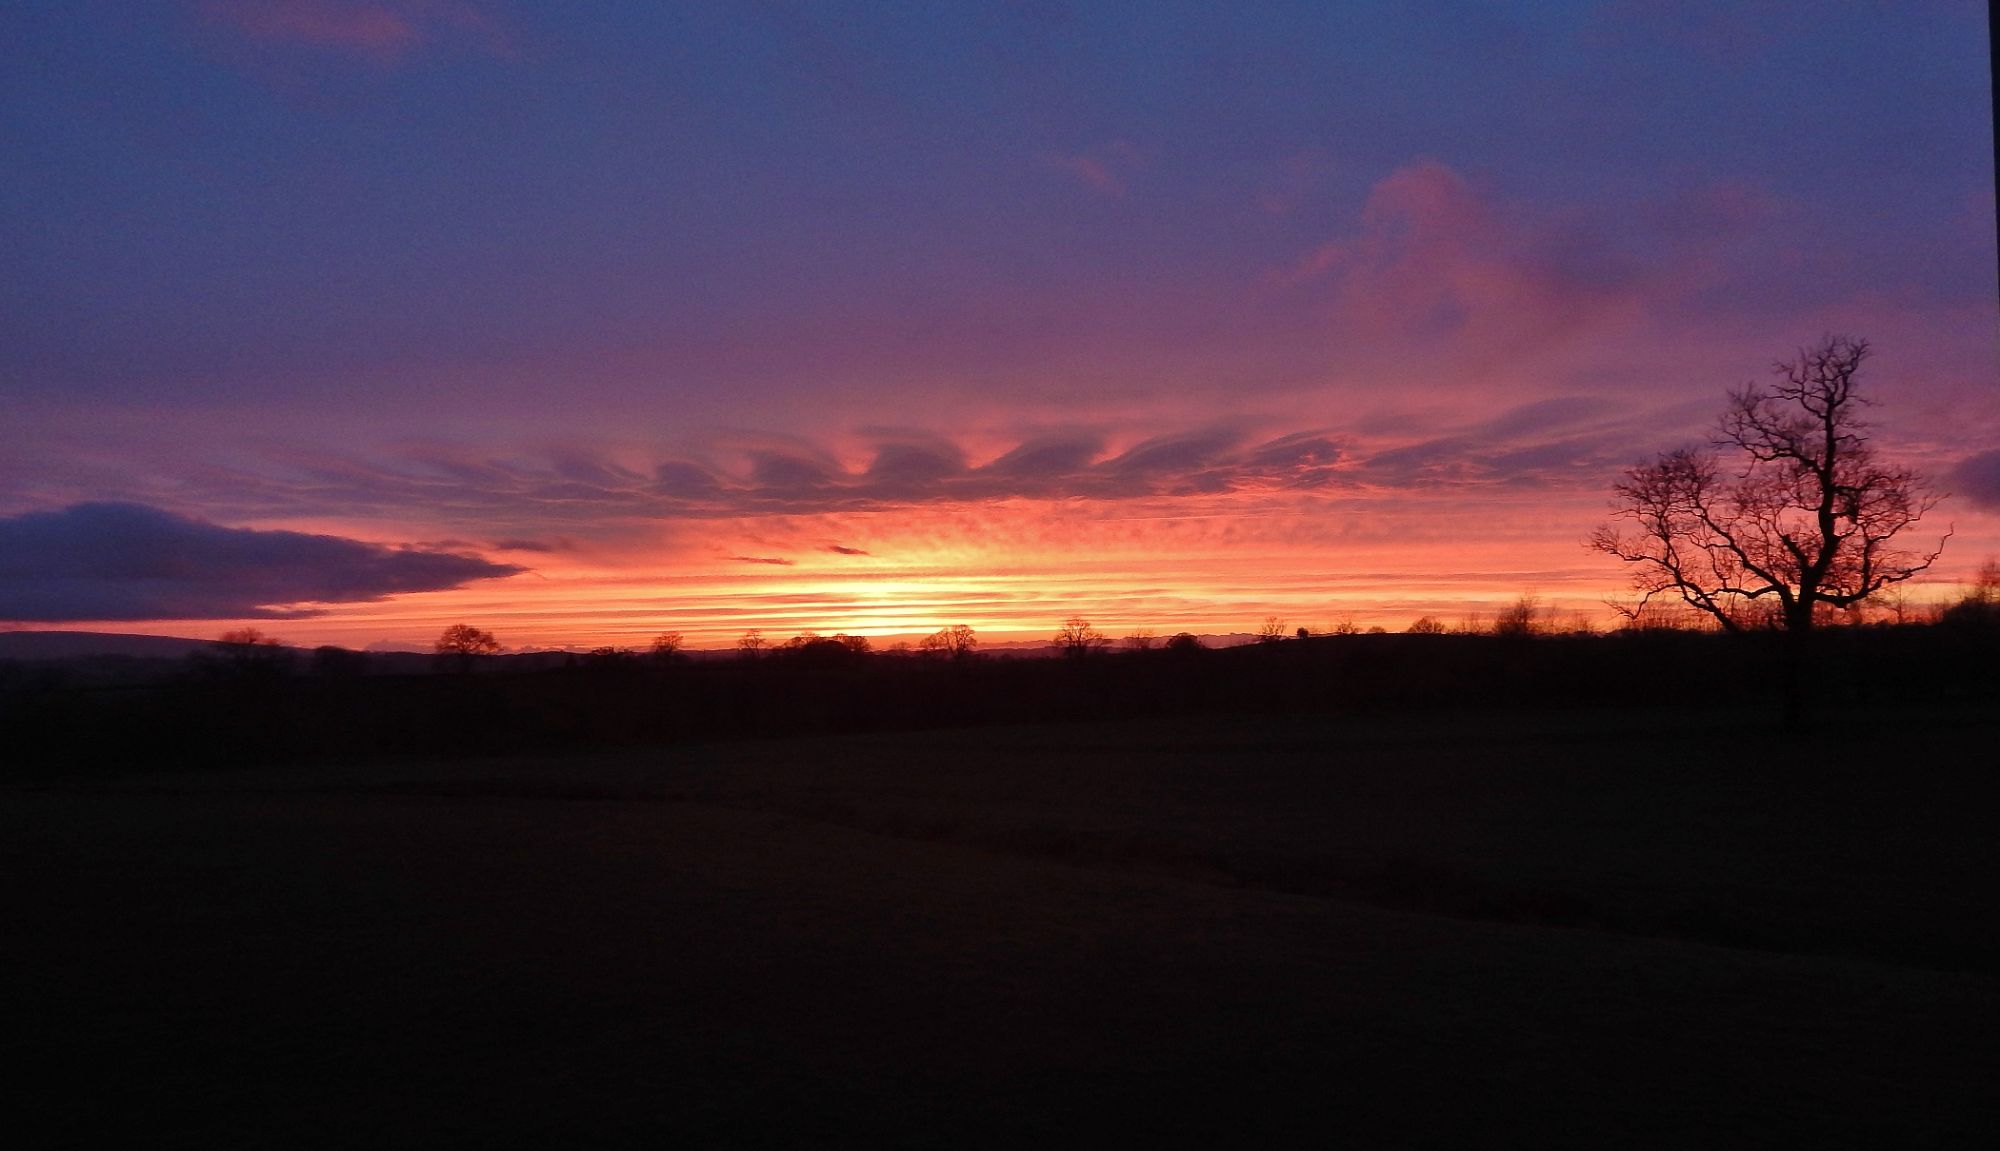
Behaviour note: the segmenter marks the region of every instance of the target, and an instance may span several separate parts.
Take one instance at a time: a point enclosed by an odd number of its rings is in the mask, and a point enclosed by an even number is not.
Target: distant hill
[[[214,650],[214,640],[136,634],[71,631],[0,631],[0,659],[37,660],[62,660],[109,656],[163,659],[181,659],[193,652]]]

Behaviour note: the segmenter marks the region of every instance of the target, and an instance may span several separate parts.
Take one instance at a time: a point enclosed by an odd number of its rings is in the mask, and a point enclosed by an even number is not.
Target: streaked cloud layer
[[[150,6],[28,2],[0,14],[0,252],[0,516],[121,500],[218,525],[407,544],[531,568],[533,575],[326,611],[300,627],[349,641],[410,637],[464,609],[507,621],[518,642],[593,643],[655,621],[720,635],[761,595],[767,628],[842,625],[810,615],[897,583],[902,603],[1039,632],[1048,592],[1091,610],[1233,626],[1369,590],[1395,614],[1433,595],[1443,611],[1535,590],[1587,607],[1619,586],[1579,548],[1621,466],[1704,434],[1725,390],[1828,331],[1869,337],[1882,444],[1954,489],[1945,579],[2000,550],[1990,458],[2000,440],[1988,65],[1980,6],[1554,4],[1475,14],[1457,6],[1099,4],[546,6],[486,0],[189,0]]]

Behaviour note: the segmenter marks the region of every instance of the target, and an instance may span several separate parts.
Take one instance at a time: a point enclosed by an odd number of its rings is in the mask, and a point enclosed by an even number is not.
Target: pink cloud
[[[395,64],[420,48],[446,42],[471,43],[487,53],[502,56],[512,55],[510,45],[493,21],[474,5],[456,0],[202,0],[197,9],[205,20],[257,43],[302,45],[360,57],[382,65]]]
[[[1067,174],[1102,195],[1118,198],[1127,194],[1129,175],[1143,165],[1144,156],[1129,142],[1117,141],[1098,153],[1063,154],[1053,153],[1044,156],[1044,162],[1052,169]]]
[[[1421,366],[1429,373],[1523,365],[1529,358],[1635,319],[1644,301],[1638,274],[1617,252],[1586,228],[1566,221],[1527,221],[1490,202],[1475,185],[1444,164],[1423,160],[1392,173],[1373,188],[1353,234],[1322,245],[1272,276],[1282,287],[1324,293],[1330,309],[1331,333],[1349,363]]]

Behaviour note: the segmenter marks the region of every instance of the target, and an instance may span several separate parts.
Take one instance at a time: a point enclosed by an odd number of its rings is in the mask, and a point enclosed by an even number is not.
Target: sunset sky
[[[1045,638],[1074,613],[1109,631],[1249,632],[1268,614],[1311,628],[1488,614],[1523,594],[1604,620],[1625,574],[1583,546],[1622,468],[1708,434],[1726,391],[1831,332],[1867,337],[1877,443],[1952,494],[1923,526],[1956,531],[1922,595],[1941,595],[2000,550],[2000,318],[1986,6],[1974,3],[749,3],[555,5],[501,0],[26,0],[0,15],[0,624],[208,636],[251,623],[292,643],[423,648],[450,622],[486,626],[510,647],[636,645],[674,629],[699,648],[810,629],[894,638],[964,621],[986,639]]]

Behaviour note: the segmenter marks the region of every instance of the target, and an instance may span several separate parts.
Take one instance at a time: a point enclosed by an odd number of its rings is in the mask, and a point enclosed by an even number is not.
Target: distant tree
[[[1436,635],[1446,634],[1449,629],[1445,624],[1432,616],[1425,615],[1412,622],[1406,629],[1407,634]]]
[[[1536,634],[1544,629],[1543,612],[1538,597],[1531,595],[1522,595],[1511,605],[1499,613],[1494,622],[1492,629],[1493,634],[1501,636],[1524,637]]]
[[[1830,337],[1775,367],[1776,384],[1731,391],[1710,449],[1680,448],[1631,470],[1616,487],[1615,514],[1633,528],[1599,527],[1589,546],[1630,565],[1638,604],[1621,610],[1634,617],[1656,598],[1675,597],[1732,632],[1770,624],[1798,634],[1810,630],[1829,609],[1846,609],[1927,569],[1943,549],[1904,551],[1894,541],[1932,509],[1939,498],[1913,471],[1879,462],[1869,441],[1856,377],[1870,350],[1865,340]],[[1716,450],[1727,452],[1733,462],[1727,466]]]
[[[217,640],[216,647],[230,673],[239,676],[258,676],[275,675],[288,670],[292,652],[277,639],[254,627],[226,631]]]
[[[664,632],[655,637],[649,648],[648,655],[655,664],[664,665],[673,663],[679,658],[683,645],[683,635],[678,632]]]
[[[954,624],[927,635],[920,642],[920,648],[927,655],[957,659],[967,659],[973,652],[977,645],[974,629],[964,624]]]
[[[1283,618],[1275,616],[1268,616],[1260,626],[1256,634],[1257,642],[1267,644],[1278,643],[1286,638],[1286,622]]]
[[[1089,620],[1079,616],[1066,619],[1055,635],[1055,645],[1067,656],[1078,658],[1099,650],[1108,645],[1109,640],[1103,633],[1094,628]]]
[[[1181,653],[1190,653],[1206,650],[1198,637],[1191,633],[1183,631],[1175,634],[1166,641],[1165,648],[1168,652]]]
[[[746,658],[754,658],[761,654],[767,646],[766,641],[760,630],[756,629],[749,629],[739,639],[736,646],[740,655]]]
[[[1972,586],[1962,598],[1943,609],[1939,617],[1939,623],[1956,628],[1978,629],[1984,631],[2000,631],[2000,560],[1989,560],[1980,570]]]
[[[1299,626],[1296,631],[1296,638],[1300,640],[1305,640],[1311,638],[1314,633],[1306,626]],[[1344,634],[1351,634],[1352,628],[1349,624],[1349,632]]]
[[[808,630],[787,641],[780,649],[779,656],[809,666],[839,666],[848,664],[867,655],[873,647],[866,638],[841,634],[823,636]]]
[[[1152,650],[1157,644],[1157,635],[1149,629],[1137,629],[1125,636],[1122,641],[1127,650],[1135,652],[1143,652]]]
[[[632,672],[640,666],[639,654],[634,649],[612,646],[601,646],[585,653],[580,664],[586,669],[597,672]]]
[[[442,664],[461,673],[469,672],[477,659],[499,653],[499,645],[493,634],[468,624],[455,624],[445,628],[434,646],[434,651]]]

